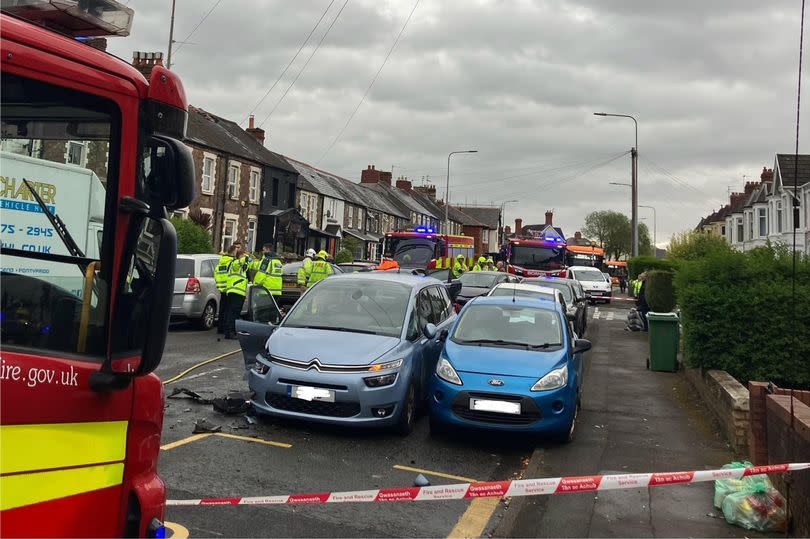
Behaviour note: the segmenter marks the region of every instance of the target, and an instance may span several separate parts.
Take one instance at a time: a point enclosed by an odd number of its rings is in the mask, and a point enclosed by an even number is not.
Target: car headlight
[[[396,369],[402,366],[403,362],[403,358],[383,363],[371,365],[368,369],[368,371],[373,372],[377,372],[387,370]]]
[[[551,371],[539,380],[531,387],[531,391],[547,391],[561,388],[567,384],[568,378],[568,369],[567,364]]]
[[[437,376],[443,380],[455,385],[464,385],[458,374],[447,358],[441,357],[437,363],[436,372]]]

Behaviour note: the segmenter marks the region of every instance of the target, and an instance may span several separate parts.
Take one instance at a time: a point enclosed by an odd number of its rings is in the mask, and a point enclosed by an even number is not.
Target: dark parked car
[[[566,302],[568,319],[572,321],[576,334],[580,337],[584,336],[587,328],[588,314],[588,297],[579,281],[573,279],[553,278],[532,278],[524,279],[522,283],[529,284],[533,284],[557,289],[561,291]]]
[[[298,288],[297,281],[297,274],[302,265],[302,261],[298,261],[284,264],[282,276],[283,283],[281,295],[277,299],[277,303],[281,306],[286,306],[294,304],[300,297],[302,291]],[[331,264],[334,274],[340,274],[344,272],[338,265]]]
[[[521,281],[514,275],[502,272],[488,271],[475,272],[468,271],[459,278],[462,287],[455,301],[462,306],[473,298],[486,295],[491,288],[500,283],[516,283]]]

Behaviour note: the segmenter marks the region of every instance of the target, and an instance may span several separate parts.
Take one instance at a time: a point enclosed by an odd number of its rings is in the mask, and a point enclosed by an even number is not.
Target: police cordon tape
[[[791,463],[739,468],[656,473],[600,475],[480,482],[405,488],[266,496],[209,498],[180,500],[167,500],[167,506],[257,505],[352,503],[445,500],[561,494],[684,484],[712,481],[720,479],[737,479],[748,476],[810,469],[810,463]]]

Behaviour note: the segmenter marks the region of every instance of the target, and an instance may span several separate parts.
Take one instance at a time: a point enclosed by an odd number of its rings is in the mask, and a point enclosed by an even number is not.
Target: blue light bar
[[[416,227],[415,231],[418,233],[435,233],[435,230],[431,227]]]

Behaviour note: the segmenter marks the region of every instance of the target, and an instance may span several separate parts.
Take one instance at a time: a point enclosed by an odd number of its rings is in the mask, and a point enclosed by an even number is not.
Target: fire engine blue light
[[[164,526],[160,526],[159,528],[155,530],[154,538],[158,539],[166,539],[166,527]]]
[[[416,227],[415,231],[418,233],[434,233],[435,231],[433,228],[429,227]]]

